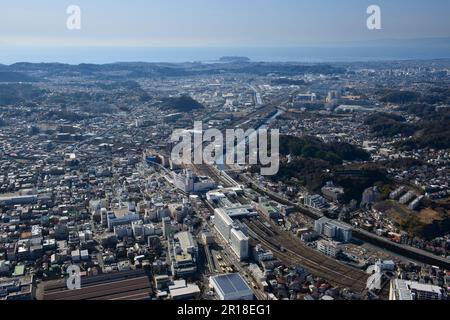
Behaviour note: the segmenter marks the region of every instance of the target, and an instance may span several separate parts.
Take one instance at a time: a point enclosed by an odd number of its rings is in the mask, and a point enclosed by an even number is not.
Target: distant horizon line
[[[237,48],[242,49],[286,49],[309,48],[336,46],[342,46],[383,43],[396,42],[442,41],[449,41],[448,43],[442,43],[450,46],[450,34],[449,36],[439,37],[435,36],[425,37],[409,37],[411,38],[392,37],[369,39],[347,40],[338,41],[334,40],[316,41],[306,41],[302,44],[285,44],[263,45],[187,45],[162,45],[140,44],[85,44],[81,43],[75,44],[64,43],[60,44],[33,44],[0,42],[0,46],[13,47],[24,47],[47,48],[128,48],[167,49],[173,48],[194,49],[233,49]]]
[[[233,62],[221,62],[220,57],[215,60],[171,62],[169,61],[155,61],[149,62],[136,60],[124,61],[119,61],[103,63],[88,62],[74,63],[68,63],[55,61],[51,62],[37,62],[19,61],[8,64],[0,62],[0,66],[9,67],[20,64],[43,65],[51,65],[53,64],[70,66],[93,65],[102,66],[126,64],[170,64],[172,65],[206,63],[220,63],[227,64]],[[450,61],[450,57],[445,57],[439,58],[415,58],[393,59],[380,58],[380,59],[357,60],[313,61],[309,62],[303,61],[279,61],[273,60],[274,61],[251,60],[251,59],[246,63],[269,63],[292,64],[327,64],[368,63],[399,62],[409,62],[446,61]],[[247,57],[235,56],[239,58],[249,58]]]
[[[335,42],[308,44],[293,46],[171,46],[148,46],[62,45],[47,46],[43,45],[8,45],[0,44],[0,63],[4,65],[11,65],[22,62],[35,63],[58,63],[72,65],[77,65],[85,63],[101,65],[119,63],[170,63],[215,62],[220,58],[230,56],[247,57],[253,62],[325,63],[386,61],[425,60],[450,59],[450,37],[435,37],[433,38],[415,38],[399,40],[387,39],[346,42]]]

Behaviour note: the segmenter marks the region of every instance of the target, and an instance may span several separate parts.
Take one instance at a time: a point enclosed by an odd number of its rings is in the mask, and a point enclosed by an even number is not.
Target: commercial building
[[[334,202],[338,202],[342,200],[345,194],[344,189],[342,188],[336,187],[330,184],[321,189],[321,191],[324,197],[328,200]]]
[[[204,245],[210,245],[214,243],[215,242],[213,234],[210,232],[202,232],[201,237],[202,241]]]
[[[185,252],[191,254],[196,260],[198,256],[198,246],[191,233],[190,233],[186,231],[184,232],[180,232],[174,235],[174,239],[180,244],[181,249]]]
[[[230,234],[230,241],[231,247],[234,252],[238,257],[241,260],[248,258],[249,254],[249,238],[240,230],[235,227],[233,227]]]
[[[248,270],[249,268],[250,273],[255,280],[259,283],[265,282],[267,278],[266,278],[265,274],[257,264],[250,264]]]
[[[215,228],[226,242],[229,243],[234,253],[235,253],[241,261],[247,258],[249,254],[249,238],[243,232],[237,224],[233,220],[228,214],[226,209],[219,208],[215,209],[214,222]]]
[[[239,273],[233,273],[235,274],[230,274],[214,276],[210,278],[210,284],[216,293],[220,300],[235,300],[233,301],[242,300],[253,300],[254,296],[252,290],[247,284]]]
[[[200,289],[197,285],[193,284],[187,284],[185,280],[177,280],[176,282],[175,280],[173,285],[169,286],[170,297],[174,300],[189,300],[198,298],[198,297],[201,293]]]
[[[350,242],[352,238],[352,228],[340,222],[324,217],[316,221],[315,224],[314,230],[319,234],[338,241],[345,242]]]
[[[313,195],[311,196],[306,196],[304,202],[305,205],[312,208],[317,209],[319,210],[324,209],[327,207],[327,203],[325,199],[322,196],[318,195]]]
[[[317,95],[314,93],[308,93],[304,94],[299,94],[295,97],[294,98],[294,103],[309,102],[315,102],[317,98]]]
[[[267,218],[273,219],[275,220],[280,218],[280,211],[264,199],[262,197],[259,202],[257,206],[258,210],[264,214]]]
[[[34,284],[32,276],[24,276],[22,277],[8,278],[4,278],[0,279],[0,300],[32,300],[34,297]]]
[[[390,300],[444,300],[445,296],[442,288],[438,286],[411,281],[403,280],[399,279],[395,279],[391,281],[390,290]]]
[[[20,205],[37,204],[39,199],[37,195],[26,195],[24,196],[20,196],[4,197],[0,197],[0,205],[9,206]]]
[[[274,260],[274,256],[272,251],[268,250],[266,250],[259,244],[255,246],[253,250],[253,256],[254,260],[261,264],[265,261],[270,261]]]
[[[168,240],[169,248],[169,252],[171,263],[171,268],[173,276],[180,277],[189,277],[194,275],[197,271],[198,249],[197,244],[192,236],[189,232],[181,232],[174,235],[173,238]]]
[[[8,262],[0,259],[0,276],[6,276],[10,275],[11,271],[10,272],[11,268],[9,260]]]
[[[217,187],[217,185],[214,181],[209,178],[205,177],[199,177],[195,175],[191,170],[186,169],[179,173],[174,171],[172,174],[172,180],[174,185],[179,189],[184,192],[189,193],[199,193],[208,191]]]
[[[164,290],[168,288],[171,282],[171,281],[168,275],[156,275],[158,276],[154,276],[154,280],[155,286],[157,290]]]
[[[321,252],[328,256],[335,258],[336,258],[338,254],[342,251],[341,247],[342,247],[341,243],[340,243],[333,241],[323,240],[321,240],[317,242],[317,249]]]
[[[128,213],[122,216],[123,217],[119,217],[113,212],[108,212],[107,217],[107,226],[110,231],[112,231],[113,230],[115,226],[130,224],[134,221],[137,221],[141,219],[139,215],[140,214],[132,213]]]
[[[134,238],[142,237],[146,237],[155,235],[155,229],[156,231],[155,225],[151,224],[144,224],[142,220],[136,220],[138,221],[133,221],[131,224],[132,231]]]

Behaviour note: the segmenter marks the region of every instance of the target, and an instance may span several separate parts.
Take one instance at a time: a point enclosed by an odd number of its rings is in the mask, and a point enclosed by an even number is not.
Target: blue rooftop
[[[228,274],[216,276],[212,278],[218,285],[223,292],[224,294],[228,294],[236,292],[251,291],[250,287],[247,284],[239,273],[235,273],[233,274]]]

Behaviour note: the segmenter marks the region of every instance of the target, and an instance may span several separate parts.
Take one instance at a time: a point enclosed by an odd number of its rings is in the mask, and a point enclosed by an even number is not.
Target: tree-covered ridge
[[[403,117],[392,114],[380,113],[375,113],[367,117],[364,124],[368,125],[373,133],[378,136],[390,137],[398,135],[409,136],[413,135],[417,129],[414,125],[407,123]]]
[[[411,138],[398,144],[400,148],[409,150],[425,148],[442,149],[446,149],[450,148],[450,107],[437,107],[422,103],[420,104],[415,103],[403,106],[399,109],[419,119],[413,123],[409,123],[402,117],[394,114],[378,113],[370,115],[366,118],[365,123],[376,136],[383,137],[392,137],[398,135]]]
[[[44,95],[45,91],[35,87],[29,84],[0,84],[0,105],[10,105],[32,101],[35,99],[40,98]]]
[[[204,107],[203,105],[191,97],[189,96],[183,96],[179,97],[174,97],[166,98],[162,99],[162,107],[173,109],[180,112],[188,112],[199,109],[203,109]]]
[[[380,100],[381,102],[398,104],[402,105],[407,104],[421,103],[428,104],[450,104],[450,88],[445,88],[434,87],[429,89],[426,93],[422,93],[406,90],[385,90],[376,93],[381,96]]]
[[[366,161],[370,159],[370,155],[362,149],[347,143],[340,142],[331,144],[325,143],[321,140],[317,138],[308,136],[299,138],[300,137],[286,136],[280,136],[280,153],[283,155],[288,155],[312,159],[319,159],[333,165],[341,164],[345,161],[352,161],[359,160]]]

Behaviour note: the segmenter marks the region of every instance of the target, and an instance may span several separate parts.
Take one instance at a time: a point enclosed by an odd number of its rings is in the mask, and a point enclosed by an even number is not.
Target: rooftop
[[[216,284],[217,288],[225,295],[229,295],[235,293],[252,292],[250,288],[239,273],[232,274],[227,274],[211,277],[211,281]]]

